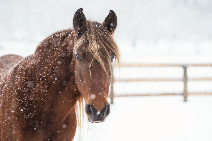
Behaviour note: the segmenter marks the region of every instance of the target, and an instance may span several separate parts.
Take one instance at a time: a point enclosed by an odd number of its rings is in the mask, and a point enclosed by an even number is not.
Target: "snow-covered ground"
[[[119,98],[115,98],[114,102],[115,104],[111,106],[111,112],[110,114],[104,123],[94,124],[89,124],[89,128],[86,127],[84,136],[83,141],[211,141],[212,139],[212,96],[189,96],[189,100],[183,103],[182,96],[163,96],[161,97],[147,97]],[[77,134],[74,141],[80,141]]]

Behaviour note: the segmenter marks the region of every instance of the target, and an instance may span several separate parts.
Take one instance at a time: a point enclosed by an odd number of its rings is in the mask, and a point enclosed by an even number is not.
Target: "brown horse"
[[[1,108],[1,141],[25,141],[40,141],[49,140],[68,141],[73,140],[76,131],[77,123],[77,116],[76,103],[82,104],[84,100],[85,105],[84,109],[90,122],[96,123],[103,122],[110,112],[110,106],[107,100],[108,96],[111,77],[111,69],[114,56],[119,62],[119,50],[113,38],[113,34],[117,25],[117,18],[115,12],[111,10],[102,24],[97,22],[88,21],[83,13],[82,7],[75,12],[73,20],[73,29],[69,29],[57,32],[51,35],[39,44],[34,54],[23,59],[15,65],[10,65],[8,71],[3,70],[0,72],[6,72],[0,80]]]

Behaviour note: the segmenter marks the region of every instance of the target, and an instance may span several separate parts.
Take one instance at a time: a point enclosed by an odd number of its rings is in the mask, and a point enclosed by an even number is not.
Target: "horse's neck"
[[[71,64],[73,56],[73,49],[72,49],[74,45],[74,35],[72,30],[65,30],[53,34],[47,38],[42,42],[40,44],[36,50],[35,54],[34,65],[36,72],[37,73],[46,80],[48,79],[48,83],[52,83],[52,86],[58,87],[57,88],[57,90],[61,89],[59,87],[64,88],[69,82],[71,78],[74,79],[72,76],[74,75],[74,66],[72,65]],[[61,90],[60,91],[57,92],[61,92]]]
[[[74,33],[72,33],[72,30],[66,30],[55,33],[47,38],[42,42],[40,44],[36,50],[33,61],[29,64],[29,70],[25,70],[28,74],[29,81],[35,81],[35,93],[38,93],[44,100],[47,94],[49,105],[54,104],[55,115],[61,115],[61,118],[65,116],[65,111],[67,112],[75,103],[80,92],[77,90],[77,86],[75,82],[74,67],[74,63],[72,63],[73,54],[74,38]],[[28,86],[31,86],[30,82]]]

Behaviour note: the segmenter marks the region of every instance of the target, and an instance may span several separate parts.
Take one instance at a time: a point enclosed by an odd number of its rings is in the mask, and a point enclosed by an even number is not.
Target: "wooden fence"
[[[187,73],[187,68],[190,67],[212,67],[212,64],[134,64],[136,63],[132,64],[131,63],[129,64],[122,64],[119,66],[124,67],[182,67],[184,72],[183,75],[183,77],[181,79],[177,78],[147,78],[129,79],[115,79],[113,75],[112,76],[112,80],[110,90],[111,105],[113,102],[114,97],[123,97],[142,96],[164,96],[169,95],[167,96],[174,95],[183,95],[184,99],[184,101],[187,101],[187,96],[190,95],[212,95],[212,92],[200,92],[202,93],[196,92],[192,92],[188,93],[187,88],[188,81],[212,81],[212,78],[190,78],[189,80]],[[142,81],[149,81],[153,82],[158,81],[183,81],[184,83],[184,89],[181,94],[177,93],[168,93],[150,94],[136,94],[118,95],[114,94],[114,85],[112,85],[116,82],[140,82]],[[114,65],[114,67],[117,67],[117,65]]]

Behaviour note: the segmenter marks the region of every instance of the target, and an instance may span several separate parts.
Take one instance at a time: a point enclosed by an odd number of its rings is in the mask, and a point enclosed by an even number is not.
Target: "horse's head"
[[[117,46],[113,38],[113,34],[116,28],[117,24],[117,19],[116,15],[114,11],[110,10],[110,12],[102,24],[95,22],[87,21],[82,9],[78,9],[75,14],[73,20],[73,24],[76,38],[75,43],[74,49],[75,71],[75,77],[78,88],[82,95],[85,101],[85,111],[87,115],[90,122],[103,122],[110,112],[110,106],[107,100],[108,99],[109,87],[111,79],[112,67],[112,61],[116,56],[116,60],[119,60],[119,51]]]

